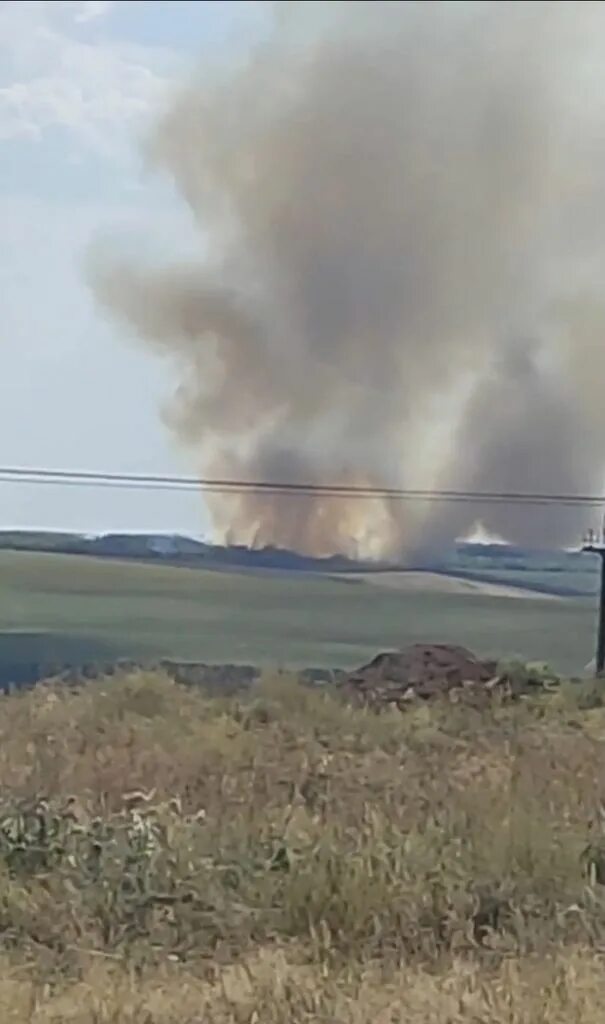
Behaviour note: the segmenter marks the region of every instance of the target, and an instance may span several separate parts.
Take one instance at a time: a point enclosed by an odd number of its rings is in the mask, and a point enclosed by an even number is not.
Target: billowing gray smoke
[[[605,93],[601,64],[605,49],[605,9],[592,3],[290,3],[278,8],[274,29],[245,64],[193,83],[164,118],[152,143],[152,157],[171,174],[200,226],[200,263],[155,270],[117,258],[96,263],[92,277],[98,297],[145,338],[180,362],[183,382],[167,413],[170,424],[191,447],[197,469],[208,475],[255,480],[516,491],[588,492],[600,489],[605,458],[605,409],[597,382],[603,370],[605,239],[602,223],[605,195]],[[316,553],[400,554],[459,535],[480,515],[491,528],[519,542],[572,542],[584,525],[576,510],[403,504],[397,501],[250,495],[209,498],[217,534],[239,542],[282,545]]]

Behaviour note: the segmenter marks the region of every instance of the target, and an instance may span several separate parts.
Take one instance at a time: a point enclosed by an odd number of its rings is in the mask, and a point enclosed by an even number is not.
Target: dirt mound
[[[431,699],[441,695],[467,691],[471,694],[487,694],[496,690],[509,692],[518,691],[515,681],[509,673],[498,674],[498,666],[495,661],[481,660],[465,647],[446,644],[414,644],[402,650],[382,653],[367,664],[346,676],[341,684],[347,695],[356,702],[372,706],[395,705],[401,707],[416,699]]]

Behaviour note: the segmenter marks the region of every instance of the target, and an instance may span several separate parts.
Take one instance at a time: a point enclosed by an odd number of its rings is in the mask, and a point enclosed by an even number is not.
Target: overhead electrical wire
[[[419,489],[353,485],[276,482],[239,479],[124,473],[77,470],[0,466],[0,482],[23,484],[81,487],[104,487],[135,490],[200,491],[204,493],[274,495],[294,497],[314,497],[376,499],[386,499],[396,501],[483,503],[487,504],[581,506],[597,507],[605,504],[605,495],[597,495],[502,491],[490,492],[469,490]]]

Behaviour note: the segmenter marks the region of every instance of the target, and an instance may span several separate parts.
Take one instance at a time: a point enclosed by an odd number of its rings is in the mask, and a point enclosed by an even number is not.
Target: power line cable
[[[204,493],[269,495],[282,496],[385,499],[397,501],[458,502],[488,504],[545,505],[598,507],[605,504],[605,495],[501,491],[491,492],[467,490],[421,489],[333,484],[294,483],[236,479],[125,473],[22,467],[0,467],[0,481],[7,483],[80,487],[103,487],[141,490],[200,491]]]

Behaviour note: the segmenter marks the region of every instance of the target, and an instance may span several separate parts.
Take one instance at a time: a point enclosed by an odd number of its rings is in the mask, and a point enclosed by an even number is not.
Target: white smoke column
[[[605,275],[605,236],[600,229],[605,170],[599,53],[605,10],[594,3],[368,3],[289,4],[279,9],[274,31],[244,64],[213,80],[202,77],[190,86],[159,125],[152,146],[153,159],[170,173],[198,222],[203,239],[199,264],[152,271],[117,258],[97,263],[92,274],[98,297],[143,337],[180,361],[184,381],[167,414],[172,428],[191,446],[197,468],[208,474],[274,481],[556,491],[587,491],[601,486],[603,417],[599,392],[589,394],[579,370],[587,353],[600,373],[605,362],[598,337],[604,322],[598,298]],[[395,502],[248,495],[208,499],[218,535],[249,544],[277,544],[315,553],[400,554],[461,535],[480,514],[489,527],[517,541],[566,542],[581,525],[575,512],[400,505]],[[448,445],[434,446],[434,428],[443,430],[443,409],[453,401],[458,434],[446,422]]]

